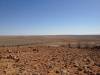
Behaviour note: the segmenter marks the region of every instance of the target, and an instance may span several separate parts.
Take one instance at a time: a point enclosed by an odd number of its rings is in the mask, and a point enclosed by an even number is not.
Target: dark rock
[[[96,73],[96,75],[100,75],[100,73]]]

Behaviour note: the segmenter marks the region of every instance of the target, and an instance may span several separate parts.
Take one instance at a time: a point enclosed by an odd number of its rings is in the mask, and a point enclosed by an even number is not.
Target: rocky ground
[[[15,47],[0,47],[0,75],[100,75],[100,49],[86,49],[70,48],[63,47],[45,46],[17,46]]]

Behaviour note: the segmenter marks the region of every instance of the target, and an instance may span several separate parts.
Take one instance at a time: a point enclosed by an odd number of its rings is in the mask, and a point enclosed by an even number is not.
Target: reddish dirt
[[[100,75],[100,36],[5,36],[3,37],[4,36],[0,37],[0,75]]]
[[[100,75],[100,49],[86,49],[70,48],[63,47],[43,46],[18,46],[16,47],[0,47],[0,75]]]

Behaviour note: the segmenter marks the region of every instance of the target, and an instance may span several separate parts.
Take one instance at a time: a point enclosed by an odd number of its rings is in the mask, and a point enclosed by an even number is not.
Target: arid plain
[[[0,75],[100,75],[100,36],[98,35],[80,35],[82,36],[76,35],[71,35],[73,36],[67,35],[46,35],[42,36],[0,36]]]

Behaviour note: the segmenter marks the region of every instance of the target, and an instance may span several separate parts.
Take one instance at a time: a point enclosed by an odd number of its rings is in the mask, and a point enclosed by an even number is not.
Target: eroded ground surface
[[[100,49],[85,49],[71,48],[61,47],[45,46],[19,46],[17,47],[0,47],[0,75],[100,75]]]

